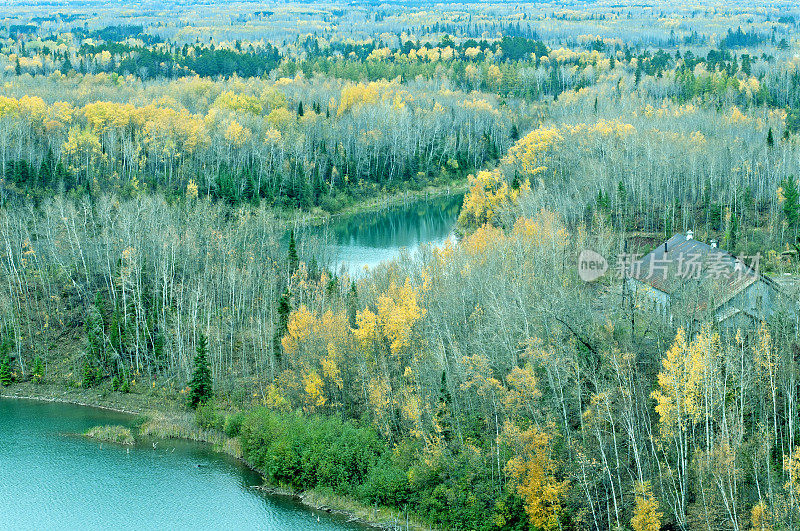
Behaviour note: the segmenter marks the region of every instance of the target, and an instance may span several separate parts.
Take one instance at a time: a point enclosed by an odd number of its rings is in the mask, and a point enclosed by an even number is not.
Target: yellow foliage
[[[377,302],[378,310],[378,320],[385,336],[389,340],[392,354],[398,354],[410,345],[414,324],[424,315],[425,310],[419,306],[417,291],[411,286],[410,279],[406,279],[405,283],[402,287],[392,283],[388,291],[379,297]]]
[[[774,376],[775,366],[775,362],[770,333],[765,323],[763,321],[759,327],[757,340],[754,346],[754,360],[759,377],[763,380],[768,381]]]
[[[368,309],[357,312],[356,319],[356,323],[357,327],[352,331],[365,354],[369,354],[373,351],[380,336],[379,324],[377,315]]]
[[[540,396],[540,392],[537,387],[537,381],[535,376],[531,367],[528,366],[524,368],[514,367],[506,377],[506,381],[508,385],[508,390],[505,396],[505,405],[512,411],[518,411],[530,404]]]
[[[214,106],[232,111],[257,115],[261,114],[262,108],[262,104],[259,98],[242,94],[236,94],[230,91],[223,91],[214,102]]]
[[[66,102],[54,102],[48,109],[48,117],[51,122],[55,122],[55,125],[67,125],[72,119],[74,110],[70,104]],[[0,116],[2,116],[2,110],[0,110]]]
[[[0,96],[0,118],[16,114],[19,108],[19,102],[14,98],[4,96]]]
[[[526,512],[531,522],[537,529],[550,530],[559,528],[559,516],[562,510],[562,504],[569,486],[569,481],[558,481],[556,475],[557,463],[552,459],[551,435],[535,426],[523,431],[508,421],[504,425],[503,436],[515,449],[515,457],[511,458],[506,465],[506,471],[509,475],[511,485],[523,501]]]
[[[376,48],[371,52],[367,58],[369,60],[379,61],[388,59],[392,54],[391,49],[387,47],[381,48]]]
[[[281,392],[274,384],[269,384],[264,400],[264,405],[271,409],[280,410],[289,408],[291,404],[289,402]]]
[[[686,431],[688,422],[698,422],[706,410],[701,402],[703,385],[711,378],[713,358],[719,354],[721,348],[719,335],[710,331],[709,327],[704,327],[691,344],[687,343],[684,329],[679,329],[673,344],[662,361],[662,370],[658,375],[659,389],[650,394],[657,402],[656,411],[659,415],[659,423],[663,435],[673,435],[677,430]]]
[[[498,66],[493,64],[489,68],[487,72],[488,77],[490,82],[496,86],[499,86],[502,78],[502,74]]]
[[[271,125],[279,130],[284,129],[291,123],[294,121],[294,115],[285,108],[279,107],[271,111],[267,117],[267,120]]]
[[[291,313],[287,325],[287,332],[281,340],[284,349],[287,353],[296,354],[301,347],[311,336],[313,331],[312,327],[315,320],[314,316],[305,305],[301,305],[299,308]]]
[[[260,99],[262,103],[262,108],[265,107],[270,111],[280,108],[285,108],[287,104],[286,98],[283,93],[272,87],[265,87],[260,95]]]
[[[547,153],[556,143],[561,141],[563,137],[557,127],[540,127],[530,132],[514,144],[510,149],[504,160],[507,164],[517,165],[521,174],[529,178],[537,175],[545,171],[544,159]]]
[[[265,136],[265,142],[269,144],[275,144],[281,141],[282,137],[281,133],[278,129],[271,128],[266,131]]]
[[[502,386],[499,380],[493,377],[493,371],[487,358],[479,354],[469,356],[464,356],[461,361],[465,372],[465,377],[461,387],[462,390],[475,390],[478,395],[487,398],[502,391]]]
[[[251,135],[250,131],[234,120],[228,126],[225,132],[225,139],[237,146],[241,146],[249,140]]]
[[[63,144],[62,149],[67,156],[74,158],[76,162],[82,165],[91,163],[91,162],[102,155],[102,147],[99,139],[97,135],[87,129],[72,127],[69,132],[67,140]]]
[[[560,222],[558,217],[553,211],[541,210],[533,219],[525,217],[518,218],[512,230],[512,236],[536,246],[546,245],[552,249],[565,247],[569,242],[569,234],[566,229]]]
[[[741,110],[736,106],[734,106],[729,117],[728,116],[728,121],[734,124],[748,122],[749,118],[741,112]]]
[[[469,47],[464,50],[464,53],[466,57],[470,59],[474,59],[479,55],[481,51],[479,47]],[[468,68],[473,65],[470,65],[466,68]]]
[[[32,97],[26,95],[19,99],[20,112],[30,123],[40,125],[44,123],[48,111],[48,107],[42,98],[36,96]]]
[[[328,343],[328,356],[322,358],[320,361],[323,371],[323,375],[330,380],[341,390],[343,386],[343,381],[341,377],[338,360],[338,356],[334,343]]]
[[[370,380],[367,384],[367,394],[369,405],[375,416],[375,425],[385,433],[389,433],[389,420],[393,406],[393,402],[391,398],[391,389],[388,383],[382,378],[378,377]]]
[[[306,397],[307,410],[312,411],[317,407],[325,406],[326,400],[324,395],[323,384],[322,380],[315,370],[303,375],[303,385],[307,398]]]
[[[465,197],[461,212],[459,216],[459,223],[464,226],[477,226],[494,222],[502,207],[510,205],[516,198],[498,170],[491,171],[479,171],[476,177],[472,175],[468,176],[470,187]]]
[[[659,503],[652,493],[652,489],[649,481],[637,482],[635,489],[635,504],[634,515],[631,521],[631,525],[634,531],[659,531],[661,527],[661,518],[664,514],[658,511]]]
[[[129,104],[119,104],[111,102],[94,102],[84,106],[82,110],[88,124],[94,131],[103,132],[109,129],[114,129],[121,130],[127,127],[134,115],[134,107]]]
[[[400,411],[404,419],[412,425],[411,432],[413,436],[420,437],[423,433],[421,420],[422,418],[422,403],[419,397],[416,395],[411,387],[404,386],[402,393],[403,399]]]
[[[800,499],[800,446],[797,446],[789,457],[785,460],[784,467],[789,477],[788,481],[785,485],[785,489],[796,499]]]
[[[192,199],[197,199],[198,195],[198,187],[194,179],[190,179],[187,185],[186,194],[187,199],[194,200]]]
[[[758,504],[754,505],[751,511],[751,531],[772,531],[774,528],[772,524],[772,519],[765,502],[762,499]]]
[[[497,245],[503,245],[506,239],[505,233],[501,229],[488,225],[483,225],[470,235],[465,238],[462,242],[462,246],[471,256],[485,256],[489,250],[493,248]]]
[[[364,104],[371,104],[378,101],[379,94],[379,90],[386,87],[386,83],[373,82],[366,84],[362,83],[346,86],[341,93],[339,106],[336,115],[341,116],[346,112],[354,108]]]

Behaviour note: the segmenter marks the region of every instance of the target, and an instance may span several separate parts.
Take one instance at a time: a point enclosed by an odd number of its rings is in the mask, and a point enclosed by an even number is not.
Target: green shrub
[[[229,437],[235,437],[239,435],[241,430],[241,427],[245,417],[243,413],[239,413],[231,414],[226,417],[224,425],[224,430],[225,434]]]
[[[206,430],[213,429],[222,431],[225,425],[225,418],[215,408],[214,404],[206,404],[197,407],[196,414],[196,422],[199,427]]]
[[[114,376],[112,380],[112,389],[119,392],[126,393],[130,393],[130,383],[129,372],[124,367],[121,372]]]
[[[317,487],[329,487],[339,494],[353,494],[366,477],[373,465],[387,448],[379,439],[374,430],[356,426],[350,422],[344,422],[337,418],[312,417],[306,418],[297,413],[282,414],[263,409],[258,409],[247,414],[241,427],[241,436],[244,455],[254,466],[260,469],[272,483],[288,485],[300,491]]]
[[[363,484],[358,489],[359,498],[370,504],[393,507],[403,507],[411,498],[411,488],[408,477],[407,471],[401,468],[387,458],[384,458],[372,467]]]
[[[37,356],[34,361],[31,375],[32,377],[32,381],[37,384],[41,384],[44,380],[44,366],[43,362],[41,358]]]
[[[503,489],[499,492],[496,478],[485,460],[488,454],[473,447],[452,452],[448,447],[437,459],[420,459],[422,448],[419,442],[405,440],[393,448],[373,430],[335,417],[305,417],[299,413],[281,413],[262,408],[245,413],[239,432],[244,458],[263,473],[268,482],[301,490],[315,489],[354,498],[365,504],[392,507],[401,511],[410,510],[441,529],[497,529],[498,521],[506,529],[526,529],[528,524],[522,505],[517,496]],[[234,421],[229,417],[226,427]]]

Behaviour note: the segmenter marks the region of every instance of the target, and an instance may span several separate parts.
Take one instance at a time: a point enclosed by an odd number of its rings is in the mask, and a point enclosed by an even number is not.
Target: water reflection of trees
[[[375,213],[353,216],[335,221],[320,230],[327,230],[331,242],[342,246],[353,245],[378,248],[397,247],[409,247],[421,242],[426,242],[443,238],[451,231],[456,221],[464,197],[460,195],[434,199],[403,207],[397,207]]]

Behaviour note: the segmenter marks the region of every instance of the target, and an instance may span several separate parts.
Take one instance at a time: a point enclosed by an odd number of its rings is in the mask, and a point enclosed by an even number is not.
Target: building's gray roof
[[[707,280],[722,290],[723,297],[720,304],[729,299],[759,279],[760,275],[741,260],[722,250],[692,238],[688,240],[686,234],[678,233],[632,264],[627,274],[638,281],[649,285],[658,290],[671,295],[679,290],[692,280]]]

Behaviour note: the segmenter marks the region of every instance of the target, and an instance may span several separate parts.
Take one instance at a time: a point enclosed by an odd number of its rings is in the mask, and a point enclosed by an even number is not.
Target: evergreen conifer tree
[[[0,385],[6,387],[13,383],[13,376],[11,366],[11,360],[10,356],[6,353],[0,359]]]
[[[286,332],[288,327],[288,323],[289,315],[291,311],[290,294],[288,288],[281,296],[278,301],[278,306],[277,310],[278,316],[278,321],[273,340],[273,353],[277,362],[280,363],[281,359],[282,351],[281,339]]]
[[[781,185],[784,200],[783,201],[783,210],[787,223],[794,232],[800,215],[800,205],[798,201],[800,194],[797,187],[797,184],[793,175],[783,179]]]
[[[194,360],[194,370],[192,378],[190,382],[190,403],[193,408],[206,404],[213,398],[213,384],[211,371],[207,355],[207,338],[202,332],[199,337]]]

